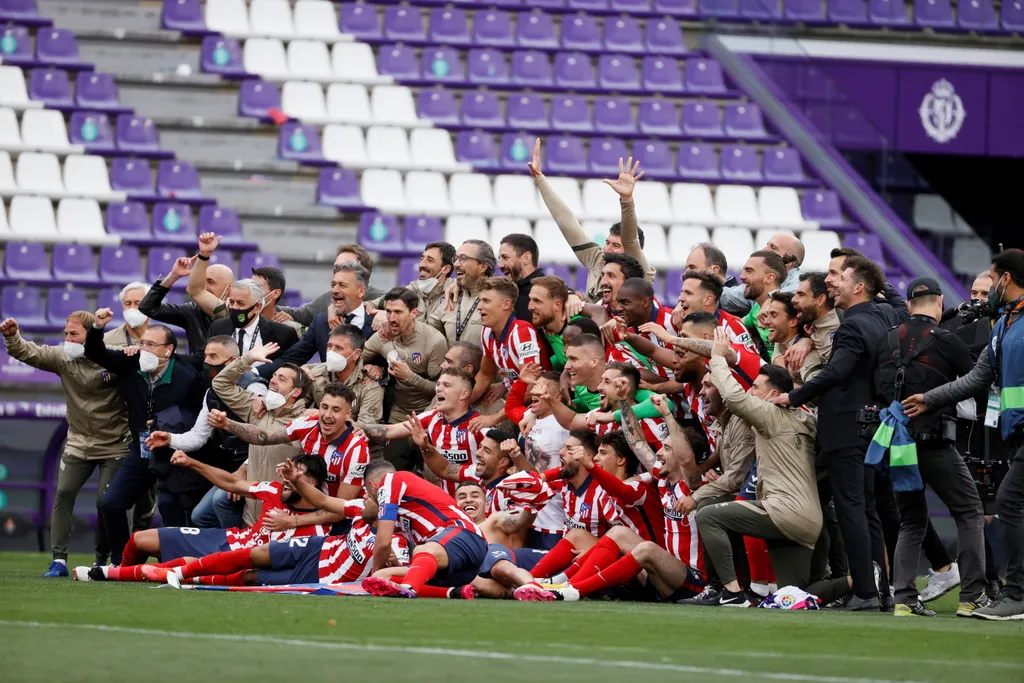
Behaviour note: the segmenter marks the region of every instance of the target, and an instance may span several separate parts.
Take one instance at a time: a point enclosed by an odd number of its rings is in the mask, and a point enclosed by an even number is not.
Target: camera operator
[[[906,293],[911,317],[905,322],[888,330],[874,374],[877,393],[886,406],[908,395],[922,393],[971,372],[971,362],[968,347],[955,335],[936,326],[942,313],[942,293],[936,280],[922,276],[911,282]],[[932,488],[949,510],[957,525],[961,589],[957,615],[966,616],[991,602],[984,594],[985,576],[982,505],[972,477],[955,446],[956,419],[953,408],[946,408],[911,419],[907,428],[916,446],[921,480]],[[896,615],[934,616],[934,612],[922,606],[916,586],[917,568],[928,526],[928,511],[923,484],[920,490],[894,492],[899,510],[900,528],[893,564]]]
[[[994,256],[991,263],[992,285],[988,299],[994,309],[1000,310],[1000,317],[993,330],[987,350],[981,354],[974,369],[965,377],[922,394],[912,395],[903,402],[909,416],[914,417],[929,410],[953,405],[959,401],[976,395],[993,386],[988,398],[985,422],[989,427],[999,424],[1002,438],[1015,453],[1006,475],[999,487],[996,501],[998,513],[1003,529],[1007,555],[1007,583],[1002,598],[985,607],[974,611],[973,616],[993,620],[1024,620],[1024,337],[1020,330],[1024,313],[1024,249],[1007,249]]]

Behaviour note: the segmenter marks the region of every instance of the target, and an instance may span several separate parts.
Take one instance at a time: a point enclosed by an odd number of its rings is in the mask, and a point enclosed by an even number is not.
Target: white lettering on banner
[[[920,106],[919,113],[923,127],[929,137],[940,144],[944,144],[956,138],[960,131],[966,117],[966,113],[962,100],[956,93],[952,84],[947,79],[940,79],[934,83],[930,92],[926,94]]]

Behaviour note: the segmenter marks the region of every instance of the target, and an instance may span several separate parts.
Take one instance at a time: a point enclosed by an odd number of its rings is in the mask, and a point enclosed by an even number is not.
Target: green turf
[[[992,683],[1024,681],[1024,622],[991,623],[952,617],[956,599],[950,595],[934,604],[940,617],[900,619],[881,614],[793,613],[617,603],[537,604],[234,594],[163,589],[144,584],[77,583],[67,579],[39,579],[49,560],[44,554],[0,553],[0,681],[120,682],[293,680],[298,682],[366,680],[390,683],[475,680],[489,683],[567,681],[601,682],[764,680],[832,682],[915,681]],[[71,565],[91,560],[83,555],[71,557]]]

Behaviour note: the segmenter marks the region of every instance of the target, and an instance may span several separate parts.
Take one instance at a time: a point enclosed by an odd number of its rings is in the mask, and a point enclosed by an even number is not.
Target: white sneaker
[[[167,584],[174,588],[179,589],[181,588],[181,583],[182,579],[177,568],[175,568],[167,573],[167,577],[166,578]]]
[[[961,582],[961,579],[957,563],[954,562],[946,572],[937,572],[929,569],[929,578],[927,586],[920,593],[919,598],[921,602],[927,602],[935,600],[941,597],[959,586]]]
[[[561,601],[572,602],[579,601],[581,598],[579,591],[575,588],[568,584],[564,587],[550,591],[555,594],[556,598]]]
[[[770,584],[750,582],[749,588],[751,592],[756,594],[762,598],[767,597],[772,592]]]
[[[75,581],[92,581],[89,575],[89,571],[93,568],[89,566],[80,566],[76,567],[72,570],[72,576]]]

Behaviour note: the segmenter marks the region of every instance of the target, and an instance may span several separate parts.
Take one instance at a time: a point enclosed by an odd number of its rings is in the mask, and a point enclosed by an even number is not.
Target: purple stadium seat
[[[965,0],[958,3],[957,14],[958,25],[964,29],[980,31],[993,31],[999,29],[992,0]],[[1004,2],[1003,7],[1005,11],[1011,3]]]
[[[854,25],[863,24],[867,24],[867,6],[865,0],[829,0],[829,20],[836,23],[842,23]]]
[[[819,68],[814,66],[800,67],[797,72],[797,78],[796,91],[799,97],[806,100],[832,102],[837,100],[837,91],[834,85],[827,75]]]
[[[465,12],[459,9],[443,8],[435,8],[430,11],[430,26],[429,35],[431,41],[439,44],[462,45],[472,44]]]
[[[698,12],[703,17],[730,18],[738,16],[737,0],[698,0]]]
[[[869,16],[871,23],[878,25],[889,26],[904,26],[910,23],[903,0],[869,0]]]
[[[639,77],[634,59],[628,56],[613,54],[606,54],[599,57],[598,70],[599,84],[602,88],[615,91],[636,91],[641,89]]]
[[[620,138],[595,138],[591,140],[589,152],[589,168],[591,172],[617,178],[619,159],[625,160],[629,155],[625,142]]]
[[[280,263],[277,255],[272,253],[245,252],[240,256],[239,268],[239,272],[246,273],[251,273],[253,268],[266,267],[271,267],[280,268]]]
[[[419,279],[419,258],[402,258],[399,262],[397,281],[400,284],[404,283],[407,284]]]
[[[738,8],[740,17],[747,19],[768,20],[773,20],[781,17],[778,0],[739,0]],[[720,4],[719,0],[714,0],[714,4]]]
[[[806,191],[801,198],[801,207],[804,218],[809,221],[815,221],[822,225],[838,225],[843,223],[838,195],[833,191],[829,190]]]
[[[0,21],[8,21],[27,25],[35,23],[40,20],[38,9],[36,4],[36,0],[0,0]]]
[[[678,169],[680,175],[689,180],[716,180],[721,177],[717,153],[712,145],[704,143],[694,144],[684,144],[679,147]]]
[[[667,100],[642,100],[639,106],[638,124],[641,133],[653,135],[678,136],[681,132],[678,108],[671,102]]]
[[[425,80],[439,82],[462,83],[465,79],[465,73],[463,64],[458,51],[454,48],[445,47],[425,48],[422,53],[422,76]]]
[[[112,284],[129,282],[143,279],[142,263],[138,248],[130,245],[101,246],[99,262],[99,272],[101,280]]]
[[[418,79],[420,75],[420,70],[415,51],[407,45],[386,45],[379,50],[377,64],[379,73],[383,75],[390,75],[397,79]]]
[[[608,0],[567,0],[567,8],[570,10],[577,10],[581,12],[602,12],[608,10]]]
[[[6,245],[5,262],[4,267],[8,279],[18,281],[36,281],[49,282],[52,278],[46,252],[41,242],[10,242]]]
[[[537,130],[547,130],[550,126],[544,99],[536,94],[523,93],[509,96],[506,102],[506,112],[508,125],[514,128]]]
[[[1019,32],[1024,32],[1024,2],[1021,0],[1013,0],[1002,3],[1001,12],[1001,25],[1004,30]]]
[[[281,106],[281,98],[278,86],[270,82],[253,79],[242,81],[239,97],[239,114],[246,117],[268,118],[268,112],[273,109],[280,110]]]
[[[498,159],[494,135],[481,131],[462,131],[457,136],[455,146],[455,154],[457,161],[472,164],[475,168],[488,169],[498,167]]]
[[[153,205],[153,214],[152,225],[154,237],[163,242],[182,242],[192,244],[195,240],[197,235],[194,214],[188,205],[177,203],[168,203],[160,202]]]
[[[532,155],[533,143],[535,138],[517,134],[504,134],[501,140],[501,166],[505,169],[520,171],[524,168],[528,160]]]
[[[571,287],[572,277],[569,267],[563,264],[551,264],[542,262],[540,264],[544,271],[548,275],[553,275],[559,277]]]
[[[217,74],[230,77],[243,77],[247,75],[243,62],[242,47],[238,40],[232,38],[220,36],[206,36],[203,40],[201,51],[201,67],[204,72]]]
[[[721,66],[716,60],[701,58],[689,58],[686,63],[685,74],[687,91],[694,93],[715,94],[722,93],[726,90]]]
[[[380,18],[375,5],[359,2],[352,2],[340,4],[339,28],[342,33],[352,34],[356,40],[373,41],[380,41],[383,37]]]
[[[239,215],[235,209],[210,205],[205,205],[200,208],[198,223],[198,233],[213,232],[221,236],[225,244],[236,243],[244,240]]]
[[[496,93],[489,91],[466,92],[462,97],[461,112],[461,120],[464,125],[485,128],[500,128],[505,126],[505,121],[502,112],[501,102]]]
[[[555,84],[561,88],[570,89],[589,89],[596,87],[596,78],[594,68],[590,58],[586,54],[579,52],[563,52],[555,55]]]
[[[544,12],[533,11],[531,12],[520,12],[517,19],[516,44],[524,48],[547,49],[557,48],[559,44],[553,20],[552,15]]]
[[[765,149],[763,159],[765,180],[781,184],[801,182],[805,179],[798,149],[789,147]]]
[[[129,197],[138,198],[153,197],[155,193],[153,176],[148,161],[134,158],[115,158],[112,163],[110,174],[111,187],[114,191],[125,192]]]
[[[691,18],[699,16],[696,0],[653,0],[653,11],[659,15],[666,15],[674,17],[684,17]]]
[[[678,22],[661,19],[657,20],[647,20],[644,39],[646,53],[652,54],[683,55],[687,53],[687,48],[684,42],[683,35]]]
[[[384,22],[384,37],[390,41],[414,43],[422,43],[426,41],[426,33],[421,15],[418,8],[402,6],[385,7]]]
[[[33,51],[32,41],[28,29],[23,26],[5,26],[0,34],[0,55],[4,64],[20,66],[36,66],[36,61]]]
[[[688,102],[683,105],[682,118],[683,132],[687,135],[701,137],[722,137],[722,131],[719,108],[714,103],[694,102]]]
[[[567,0],[523,0],[522,4],[528,7],[532,7],[551,10],[560,10],[565,8]]]
[[[52,258],[53,262],[53,274],[56,281],[86,286],[99,284],[99,280],[96,263],[92,251],[88,246],[75,244],[62,243],[54,245]]]
[[[574,132],[589,132],[593,130],[593,125],[590,107],[584,97],[568,95],[566,96],[555,96],[551,101],[551,117],[552,127],[556,130]]]
[[[684,91],[683,76],[678,61],[672,57],[656,56],[645,56],[642,63],[643,85],[645,90],[663,93],[680,93]]]
[[[915,0],[915,21],[918,26],[934,28],[953,28],[955,24],[953,14],[953,10],[949,0]]]
[[[116,132],[117,146],[120,151],[138,156],[170,156],[170,153],[164,153],[161,149],[156,125],[151,118],[126,114],[118,116],[116,124]]]
[[[70,82],[66,71],[56,68],[38,68],[31,70],[28,85],[28,94],[30,99],[40,101],[49,107],[72,107],[72,98]]]
[[[460,120],[453,91],[441,88],[434,88],[430,89],[421,89],[417,95],[417,113],[419,118],[429,120],[440,126],[451,125],[457,125]]]
[[[164,197],[195,198],[202,196],[199,177],[195,167],[189,162],[178,160],[166,160],[159,163],[157,171],[156,187],[159,194]]]
[[[582,139],[566,135],[557,135],[549,138],[546,148],[546,158],[544,162],[545,167],[550,169],[552,174],[562,174],[569,175],[586,172],[587,168],[587,160]]]
[[[646,171],[646,176],[661,178],[676,176],[672,152],[667,142],[655,140],[638,140],[633,143],[632,150],[633,159],[641,161],[641,168]]]
[[[552,67],[547,54],[538,50],[515,51],[512,56],[511,77],[512,83],[522,86],[544,87],[552,85]]]
[[[106,229],[109,234],[121,236],[124,241],[131,242],[144,242],[152,239],[152,234],[145,206],[139,202],[113,203],[108,204],[106,212]]]
[[[422,252],[429,243],[443,240],[444,232],[440,218],[421,216],[408,216],[404,219],[403,232],[403,238],[404,252]],[[416,272],[410,279],[399,279],[399,282],[407,283],[418,277],[418,261]]]
[[[859,233],[847,233],[843,238],[842,243],[844,247],[848,247],[856,249],[861,252],[864,256],[877,263],[884,264],[885,260],[881,241],[877,234]]]
[[[79,72],[76,78],[75,97],[75,103],[78,108],[96,110],[117,110],[121,108],[117,86],[111,74],[91,72]]]
[[[317,190],[317,203],[323,205],[333,206],[343,209],[357,209],[363,206],[358,179],[352,170],[335,168],[325,168],[320,171]]]
[[[169,273],[173,267],[176,260],[186,255],[184,249],[180,247],[155,247],[150,249],[148,254],[147,277],[149,281],[156,281]],[[173,286],[180,289],[185,287],[183,286],[180,278]]]
[[[645,51],[642,31],[638,19],[628,17],[609,17],[604,23],[604,46],[606,50],[625,53],[639,54]]]
[[[757,138],[766,136],[762,114],[759,106],[753,103],[731,103],[726,105],[724,116],[724,128],[727,135],[739,138]]]
[[[64,287],[54,287],[49,289],[47,299],[46,312],[48,323],[52,326],[63,326],[68,316],[75,311],[89,310],[87,299],[84,291],[80,289],[68,289]],[[83,251],[89,251],[86,247]]]
[[[375,251],[387,254],[394,253],[401,253],[405,252],[400,233],[398,219],[393,216],[383,215],[377,212],[365,212],[360,217],[357,240],[359,244],[371,251]]]
[[[721,172],[724,179],[739,181],[757,181],[763,178],[758,153],[754,148],[744,145],[724,145],[721,151]]]
[[[501,10],[478,11],[475,16],[472,42],[479,45],[495,47],[511,47],[515,45],[515,38],[509,13]]]
[[[17,319],[20,326],[27,328],[38,328],[47,326],[40,291],[37,287],[15,286],[8,286],[3,288],[2,301],[2,314],[5,318],[9,317]]]
[[[101,308],[108,308],[112,311],[114,316],[111,325],[119,325],[124,323],[122,315],[122,308],[118,298],[121,288],[122,287],[116,286],[114,288],[106,289],[101,289],[97,294],[97,310]]]
[[[651,0],[610,0],[610,9],[614,12],[630,13],[636,15],[638,15],[651,12]]]
[[[786,19],[812,24],[813,23],[820,23],[825,21],[825,12],[823,0],[784,0],[784,15]]]
[[[605,97],[595,99],[594,108],[594,127],[596,131],[604,133],[627,134],[636,132],[636,125],[629,102],[625,98]]]
[[[109,119],[106,114],[90,112],[77,111],[72,114],[68,125],[69,143],[79,145],[83,145],[89,153],[98,153],[113,152],[115,148],[114,138]]]
[[[600,51],[602,47],[600,26],[594,16],[586,14],[580,14],[564,17],[562,23],[561,45],[564,50]]]
[[[161,25],[164,29],[181,31],[187,33],[194,33],[206,31],[205,19],[201,0],[164,0],[161,18]]]
[[[36,37],[36,56],[39,61],[70,69],[92,68],[80,59],[79,48],[74,33],[67,29],[51,28],[38,30]]]
[[[470,49],[467,55],[467,71],[468,79],[471,83],[489,85],[501,85],[509,82],[509,70],[504,53],[494,48]]]

